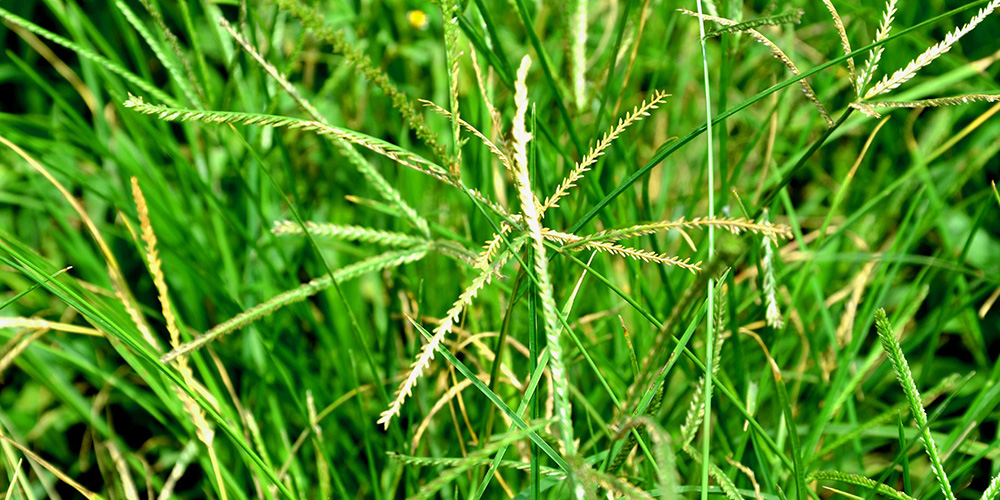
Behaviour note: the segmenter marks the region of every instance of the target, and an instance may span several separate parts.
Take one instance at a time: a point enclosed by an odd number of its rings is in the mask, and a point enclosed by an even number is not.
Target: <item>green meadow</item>
[[[1000,0],[853,1],[611,0],[0,0],[4,54],[0,60],[0,494],[6,499],[546,499],[585,498],[993,500],[1000,490],[1000,191],[1000,13]]]

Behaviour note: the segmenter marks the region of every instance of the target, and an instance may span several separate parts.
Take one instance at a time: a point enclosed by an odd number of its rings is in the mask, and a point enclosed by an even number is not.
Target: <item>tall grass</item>
[[[608,498],[963,498],[993,499],[998,491],[996,301],[1000,295],[998,166],[997,1],[776,4],[762,11],[732,2],[453,2],[190,2],[24,2],[0,6],[7,46],[0,81],[9,95],[0,117],[0,426],[5,498]]]

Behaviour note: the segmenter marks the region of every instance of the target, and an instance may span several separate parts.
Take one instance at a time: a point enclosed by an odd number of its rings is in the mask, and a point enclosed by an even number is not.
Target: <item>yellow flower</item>
[[[410,24],[415,28],[422,30],[426,29],[428,25],[428,17],[426,13],[421,10],[417,9],[408,11],[407,18]]]

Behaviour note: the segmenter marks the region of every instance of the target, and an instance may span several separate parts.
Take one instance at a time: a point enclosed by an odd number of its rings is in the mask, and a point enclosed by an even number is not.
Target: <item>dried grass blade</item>
[[[103,500],[103,497],[96,493],[89,490],[71,478],[52,464],[33,452],[31,450],[10,438],[4,435],[0,434],[0,439],[14,446],[29,458],[37,463],[54,475],[59,479],[77,491],[83,496],[89,500]]]
[[[111,283],[117,297],[133,321],[145,341],[157,351],[162,351],[159,341],[154,335],[139,312],[139,308],[129,289],[119,264],[91,218],[80,203],[45,167],[26,152],[1,135],[0,142],[12,149],[20,156],[34,169],[45,177],[52,185],[56,187],[78,215],[97,245],[105,261]]]

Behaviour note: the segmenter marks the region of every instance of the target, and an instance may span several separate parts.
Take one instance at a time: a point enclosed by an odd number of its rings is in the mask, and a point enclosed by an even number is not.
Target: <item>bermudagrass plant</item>
[[[379,191],[384,199],[407,217],[420,234],[414,235],[372,228],[309,222],[277,221],[273,229],[275,235],[302,234],[399,248],[314,280],[260,304],[183,344],[161,357],[164,362],[173,361],[292,302],[301,300],[339,281],[374,270],[387,269],[420,259],[433,250],[473,265],[479,273],[440,320],[378,422],[388,428],[440,348],[480,291],[501,273],[512,257],[518,261],[538,291],[546,343],[546,358],[554,399],[555,420],[562,455],[575,456],[576,450],[569,393],[569,376],[565,366],[562,334],[571,327],[557,307],[546,253],[551,249],[561,252],[588,250],[699,272],[700,265],[687,259],[621,245],[619,240],[673,230],[695,251],[696,247],[687,230],[717,228],[736,234],[752,232],[769,241],[792,237],[789,227],[735,218],[704,218],[646,223],[584,235],[572,234],[543,226],[545,212],[558,206],[619,136],[670,97],[658,91],[618,121],[572,168],[549,196],[540,199],[533,191],[528,170],[528,149],[532,136],[524,120],[529,109],[527,79],[530,59],[526,56],[518,69],[514,95],[515,113],[512,126],[512,156],[508,154],[457,115],[457,99],[453,98],[451,112],[428,103],[451,120],[456,132],[465,129],[484,143],[513,178],[521,208],[517,214],[464,184],[455,165],[444,166],[399,147],[355,131],[329,124],[301,94],[239,34],[224,19],[221,23],[232,37],[280,86],[309,115],[309,119],[238,112],[194,110],[147,103],[140,97],[131,97],[124,106],[169,121],[198,121],[206,123],[257,125],[305,130],[331,139]],[[356,145],[439,180],[465,193],[482,209],[501,219],[498,231],[477,255],[455,242],[430,240],[427,222],[354,151]],[[572,475],[581,481],[573,491],[579,495],[595,485],[620,492],[636,491],[626,484],[597,470],[574,465]],[[519,252],[527,245],[534,266],[527,266]],[[721,470],[712,465],[712,477],[723,478]],[[364,66],[376,81],[380,79],[372,66]],[[452,81],[456,81],[457,62],[452,62]],[[450,49],[449,58],[458,56]],[[621,457],[632,447],[628,444]]]
[[[536,254],[545,248],[545,241],[557,242],[562,250],[595,250],[638,260],[676,266],[695,272],[700,265],[689,260],[618,245],[615,241],[665,230],[678,230],[693,249],[693,242],[683,231],[696,228],[717,227],[734,233],[751,232],[773,239],[791,237],[788,226],[752,222],[742,219],[700,219],[656,222],[579,236],[543,228],[539,222],[546,210],[558,206],[558,201],[569,192],[618,136],[632,124],[649,115],[668,95],[656,91],[648,103],[642,103],[618,122],[569,173],[543,204],[531,194],[532,203],[527,203],[531,189],[527,182],[527,143],[532,136],[524,129],[523,116],[527,109],[527,58],[523,61],[518,81],[517,108],[513,131],[515,150],[514,162],[498,155],[498,160],[511,163],[515,170],[522,213],[514,216],[475,190],[468,188],[446,168],[407,150],[362,133],[327,124],[288,81],[258,56],[254,57],[314,119],[310,120],[281,116],[238,112],[193,110],[146,103],[141,97],[132,97],[124,103],[127,108],[168,121],[198,121],[206,123],[254,125],[306,130],[331,138],[341,148],[347,143],[363,147],[461,190],[504,219],[502,231],[493,237],[475,262],[482,272],[462,294],[435,330],[433,339],[425,346],[397,391],[397,397],[378,421],[386,427],[399,410],[433,357],[436,347],[458,321],[463,311],[525,241],[523,237],[514,237],[506,249],[496,252],[505,242],[505,235],[515,227],[532,240]],[[375,270],[393,267],[422,258],[428,248],[445,249],[442,253],[448,254],[448,245],[395,233],[366,228],[339,227],[312,223],[291,231],[289,222],[279,222],[275,234],[298,232],[380,244],[404,243],[415,248],[386,254],[337,271],[334,278],[322,277],[245,312],[164,355],[163,360],[169,361],[294,301],[301,300],[331,285],[334,279],[342,280]],[[388,200],[410,215],[414,212],[372,170],[368,175]],[[559,338],[558,320],[554,304],[543,298],[550,346]],[[229,28],[234,38],[251,54],[256,54],[243,39]],[[560,361],[558,352],[552,352],[552,367],[556,378]],[[569,428],[568,408],[560,421]],[[417,227],[425,226],[418,216],[411,215]],[[535,273],[541,273],[540,260],[536,255]],[[572,434],[564,434],[564,446]],[[557,407],[567,408],[568,399]]]
[[[992,0],[978,11],[966,24],[948,33],[942,41],[928,48],[904,67],[886,75],[874,85],[869,86],[877,70],[885,49],[884,41],[888,38],[897,12],[897,0],[888,0],[880,25],[874,36],[873,43],[880,44],[871,50],[863,68],[859,71],[854,62],[851,46],[844,24],[832,0],[823,0],[839,36],[848,66],[848,73],[855,97],[850,106],[869,116],[880,117],[875,108],[881,107],[903,107],[908,108],[948,106],[980,101],[994,102],[1000,100],[1000,94],[973,94],[908,101],[872,100],[888,93],[916,76],[919,71],[950,50],[953,45],[970,32],[1000,6],[1000,0]],[[794,63],[775,43],[754,28],[766,25],[797,22],[798,17],[788,14],[766,17],[741,23],[733,20],[711,15],[700,15],[685,9],[678,9],[684,14],[715,22],[723,26],[711,34],[737,32],[746,33],[763,45],[796,76],[802,73]],[[811,87],[804,78],[799,83],[805,96],[817,109],[829,126],[833,126],[833,121]]]
[[[759,235],[766,324],[780,330],[784,321],[777,300],[779,291],[775,268],[777,240],[793,237],[790,227],[761,220],[710,217],[641,223],[583,234],[546,225],[545,215],[567,197],[618,138],[669,98],[657,90],[614,125],[576,162],[553,191],[544,199],[532,184],[530,150],[537,131],[529,129],[528,76],[532,61],[525,55],[514,78],[514,110],[509,145],[500,140],[502,118],[482,91],[494,130],[484,133],[465,121],[459,111],[460,52],[457,2],[442,2],[449,81],[448,109],[424,101],[450,120],[453,148],[450,152],[425,123],[418,109],[361,51],[323,25],[322,19],[294,0],[276,0],[280,7],[301,20],[385,93],[435,158],[426,158],[403,147],[329,122],[242,34],[222,18],[221,26],[303,111],[304,118],[253,113],[204,110],[203,90],[177,67],[166,67],[173,78],[191,83],[181,87],[190,109],[115,64],[64,39],[50,38],[119,73],[157,103],[130,95],[125,107],[169,121],[196,121],[210,124],[253,125],[308,131],[329,139],[392,208],[413,227],[409,231],[299,220],[277,220],[271,230],[276,236],[301,235],[392,248],[312,280],[253,307],[182,344],[157,253],[157,244],[139,184],[132,185],[147,259],[170,337],[170,350],[159,359],[175,368],[186,385],[199,388],[186,359],[193,351],[256,320],[340,282],[373,272],[388,271],[438,252],[473,270],[475,276],[437,323],[378,421],[388,429],[438,352],[445,353],[449,334],[457,332],[477,295],[494,280],[503,279],[513,258],[536,291],[547,346],[529,383],[517,384],[515,372],[494,353],[493,360],[510,382],[530,400],[545,370],[551,383],[552,419],[536,421],[458,460],[394,456],[405,463],[443,465],[451,468],[419,493],[427,497],[470,468],[485,463],[496,452],[489,475],[499,466],[522,467],[516,462],[502,460],[505,448],[526,436],[536,440],[542,424],[555,424],[565,468],[540,471],[553,477],[575,476],[580,482],[578,494],[602,490],[643,499],[647,494],[616,475],[637,445],[652,437],[660,487],[676,493],[671,439],[651,418],[663,402],[663,376],[680,351],[678,347],[664,369],[658,363],[683,313],[700,300],[703,282],[684,295],[661,330],[621,405],[615,400],[620,419],[612,441],[625,440],[600,469],[572,460],[578,449],[570,400],[571,381],[565,337],[573,334],[565,309],[558,309],[551,261],[581,251],[605,253],[714,276],[725,264],[693,262],[688,258],[622,245],[622,240],[667,231],[675,232],[693,251],[698,251],[689,231],[708,228]],[[441,234],[357,151],[358,146],[436,179],[466,196],[496,225],[494,235],[478,250]],[[999,4],[994,0],[972,19],[898,72],[869,87],[884,48],[876,46],[860,73],[848,57],[851,83],[858,97],[851,106],[873,115],[872,107],[895,104],[868,100],[892,90],[949,49]],[[483,142],[511,179],[518,201],[515,207],[467,185],[462,176],[462,130]],[[782,50],[756,29],[764,26],[797,22],[799,11],[743,22],[722,18],[711,10],[700,17],[723,25],[704,36],[744,32],[762,43],[796,75],[802,74]],[[586,99],[584,54],[586,37],[586,2],[578,1],[573,6],[572,80],[577,107]],[[705,457],[691,446],[700,423],[706,422],[706,397],[699,382],[695,388],[677,447],[698,462]],[[727,316],[722,299],[710,313],[719,332],[707,345],[716,358],[701,379],[710,379],[719,369]],[[151,347],[157,344],[119,274],[108,261],[117,294]],[[213,429],[191,395],[177,391],[201,441],[213,453]],[[840,480],[905,500],[910,497],[864,477],[822,470],[809,478]],[[704,465],[730,499],[741,496],[734,481],[710,461]],[[907,103],[914,105],[944,105],[966,100],[992,100],[997,96],[973,95]],[[889,34],[896,7],[890,0],[875,41],[884,41]],[[844,27],[831,1],[824,0],[839,32],[845,54],[852,53]],[[920,400],[900,350],[892,359],[908,377],[907,394],[910,401]],[[828,124],[834,125],[810,85],[800,78],[804,93]],[[936,456],[924,416],[922,425],[916,406],[911,406],[933,462]],[[934,471],[947,498],[954,498],[938,456]],[[43,328],[57,325],[18,317],[7,323]],[[0,10],[9,21],[37,32],[40,28]],[[223,493],[221,471],[212,455],[214,479]],[[316,413],[309,398],[309,425],[318,430]],[[473,373],[467,384],[450,388],[451,395],[478,381]],[[991,499],[998,487],[995,478],[984,498]],[[757,485],[751,471],[733,463]],[[473,57],[477,81],[485,81]]]

